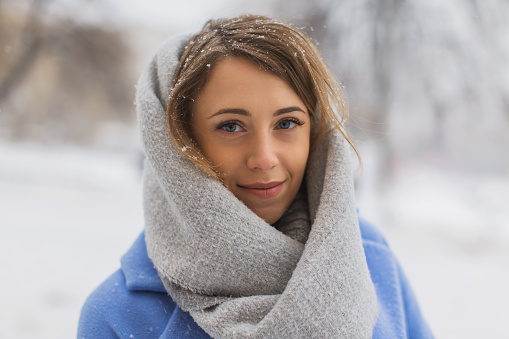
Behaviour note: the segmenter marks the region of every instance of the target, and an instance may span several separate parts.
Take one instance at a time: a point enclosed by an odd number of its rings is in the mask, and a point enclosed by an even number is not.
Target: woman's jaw
[[[226,186],[233,194],[256,214],[270,224],[274,224],[279,219],[289,206],[295,197],[293,186],[290,179],[279,181],[259,182],[248,185],[248,187],[238,184],[234,187]]]

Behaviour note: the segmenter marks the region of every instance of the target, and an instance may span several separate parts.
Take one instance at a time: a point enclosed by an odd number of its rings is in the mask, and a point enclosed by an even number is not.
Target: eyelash
[[[229,121],[224,121],[219,124],[216,128],[216,130],[223,130],[228,133],[235,133],[233,132],[229,132],[225,130],[224,129],[224,127],[230,124],[234,124],[239,126],[244,129],[243,125],[238,121],[236,120],[227,120]]]
[[[300,126],[304,125],[304,122],[298,119],[294,118],[285,118],[281,120],[275,125],[278,126],[284,121],[289,121],[294,123],[298,126]],[[279,127],[278,129],[280,129]]]
[[[217,125],[216,130],[224,130],[224,127],[230,124],[234,124],[244,129],[244,127],[239,121],[235,120],[227,120],[229,121],[224,121]],[[294,123],[299,126],[301,126],[305,124],[305,122],[295,118],[284,118],[279,121],[276,125],[276,127],[280,125],[281,123],[285,121],[289,121]],[[233,132],[229,132],[225,130],[225,132],[230,133],[235,133]],[[282,129],[280,128],[275,128],[278,129]]]

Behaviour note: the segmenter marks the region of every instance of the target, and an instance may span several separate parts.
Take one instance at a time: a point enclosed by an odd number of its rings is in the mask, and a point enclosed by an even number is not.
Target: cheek
[[[309,141],[305,140],[298,143],[294,143],[290,149],[287,148],[285,152],[285,162],[289,168],[288,169],[293,172],[293,176],[303,176],[305,171],[309,154]]]
[[[237,149],[230,144],[226,144],[218,138],[209,126],[205,126],[198,124],[194,124],[193,137],[198,147],[205,158],[213,165],[215,170],[220,173],[225,183],[231,178],[233,172],[234,174],[239,166],[238,161],[240,157]]]
[[[307,164],[309,153],[309,142],[308,144],[303,146],[299,155],[298,156],[298,161],[297,159],[298,165],[298,169],[301,173],[302,175],[305,171]]]
[[[240,165],[240,161],[241,157],[240,154],[230,147],[226,147],[219,143],[214,143],[211,139],[209,142],[204,144],[202,150],[205,157],[209,160],[225,181],[225,183],[231,178],[233,173],[237,171]]]
[[[204,124],[200,124],[201,121],[197,118],[192,121],[193,125],[193,130],[192,132],[193,138],[201,152],[213,166],[218,166],[223,163],[224,159],[226,159],[225,153],[222,146],[218,144],[213,132],[209,127]]]

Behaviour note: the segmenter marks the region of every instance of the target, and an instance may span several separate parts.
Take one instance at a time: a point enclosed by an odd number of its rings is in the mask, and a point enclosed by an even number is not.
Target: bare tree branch
[[[43,32],[42,32],[39,18],[41,14],[43,5],[45,5],[49,0],[34,0],[30,10],[27,16],[25,27],[19,38],[25,45],[24,51],[20,55],[8,74],[0,83],[0,102],[6,99],[12,92],[22,81],[29,72],[37,59],[40,50],[43,45]]]

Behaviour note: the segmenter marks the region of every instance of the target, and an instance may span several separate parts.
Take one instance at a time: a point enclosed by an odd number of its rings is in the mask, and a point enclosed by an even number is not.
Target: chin
[[[262,209],[260,210],[252,209],[254,213],[271,225],[275,223],[280,219],[284,212],[284,210],[282,211],[271,209]]]

